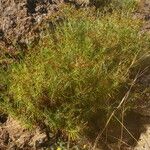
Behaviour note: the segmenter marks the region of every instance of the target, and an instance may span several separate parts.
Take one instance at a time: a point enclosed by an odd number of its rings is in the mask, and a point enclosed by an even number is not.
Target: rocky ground
[[[6,122],[1,125],[0,128],[0,150],[7,150],[5,149],[12,150],[18,150],[22,149],[22,150],[26,149],[26,150],[35,149],[39,149],[44,146],[42,145],[45,144],[46,141],[47,143],[47,138],[46,134],[38,129],[33,130],[35,131],[30,131],[26,129],[22,126],[21,126],[19,122],[12,118],[7,118]]]
[[[40,24],[49,16],[58,11],[58,6],[59,8],[60,1],[56,0],[7,0],[0,0],[0,47],[7,48],[7,50],[8,50],[12,51],[15,47],[14,45],[18,44],[22,48],[27,48],[27,44],[31,43],[30,42],[30,41],[34,41],[36,37],[39,37],[40,30]]]

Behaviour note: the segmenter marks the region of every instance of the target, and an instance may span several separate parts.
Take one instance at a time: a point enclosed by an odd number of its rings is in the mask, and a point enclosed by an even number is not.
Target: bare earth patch
[[[20,123],[20,122],[10,117],[9,117],[5,123],[0,126],[0,149],[3,150],[9,149],[10,150],[19,149],[23,149],[30,150],[31,148],[34,149],[41,149],[42,146],[43,148],[42,144],[47,141],[47,137],[45,133],[41,131],[39,130],[41,129],[36,129],[32,131],[30,131],[23,127]]]

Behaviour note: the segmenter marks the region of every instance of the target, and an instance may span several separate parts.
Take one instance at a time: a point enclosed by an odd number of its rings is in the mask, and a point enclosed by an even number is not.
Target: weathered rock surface
[[[0,126],[0,150],[7,150],[5,149],[13,150],[17,149],[18,150],[23,149],[21,150],[39,149],[39,150],[43,148],[43,147],[47,145],[45,144],[47,141],[48,140],[46,134],[43,132],[38,128],[37,128],[32,131],[27,130],[25,127],[23,127],[21,123],[10,117],[8,117],[7,121]]]
[[[28,44],[30,40],[36,36],[32,35],[35,34],[35,35],[39,33],[40,27],[37,28],[38,25],[49,16],[50,16],[58,10],[58,6],[61,2],[61,0],[0,0],[0,39],[1,44],[2,46],[2,42],[5,47],[9,47],[13,45],[15,43],[17,43],[25,47],[25,44]]]
[[[150,150],[150,125],[148,124],[149,125],[145,125],[146,131],[147,132],[142,133],[139,139],[138,143],[135,147],[134,150]]]

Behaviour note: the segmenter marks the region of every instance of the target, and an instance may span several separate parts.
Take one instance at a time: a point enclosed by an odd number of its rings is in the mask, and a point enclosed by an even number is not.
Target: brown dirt
[[[143,27],[142,28],[142,32],[150,32],[150,0],[141,0],[139,4],[139,8],[135,14],[134,15],[135,19],[138,18],[139,18],[145,21],[145,23]]]
[[[17,44],[22,47],[21,48],[21,49],[25,49],[27,48],[27,44],[30,44],[30,42],[35,40],[35,39],[40,37],[40,31],[42,30],[40,27],[41,22],[43,22],[49,16],[58,11],[59,4],[61,4],[61,0],[0,0],[0,49],[4,49],[5,48],[10,51],[14,51],[13,50],[15,46],[13,45]]]
[[[0,150],[29,150],[34,149],[39,150],[46,146],[47,137],[46,134],[39,129],[37,128],[31,131],[26,129],[27,128],[23,127],[21,123],[15,119],[8,117],[7,121],[0,126]]]

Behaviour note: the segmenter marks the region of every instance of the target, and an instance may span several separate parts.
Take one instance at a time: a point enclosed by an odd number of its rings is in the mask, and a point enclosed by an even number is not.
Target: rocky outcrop
[[[39,24],[49,16],[50,16],[58,10],[59,4],[62,2],[58,0],[0,0],[0,40],[1,44],[0,47],[9,47],[16,43],[25,47],[29,42],[30,41],[32,41],[31,38],[34,38],[33,34],[35,34],[35,35],[39,32],[40,28],[36,28]]]
[[[46,143],[48,141],[46,133],[45,133],[38,128],[35,129],[31,131],[26,129],[26,128],[22,126],[22,123],[20,126],[20,122],[10,117],[8,117],[7,121],[0,126],[0,149],[3,150],[10,149],[8,150],[13,150],[17,149],[18,150],[23,149],[21,150],[39,149],[39,150],[47,146]]]

